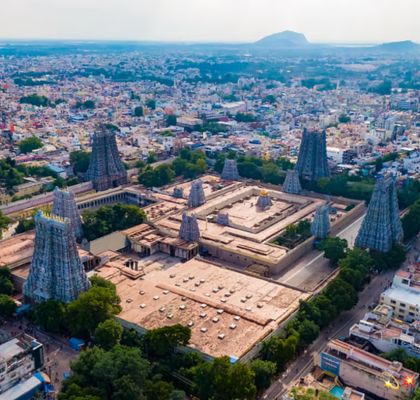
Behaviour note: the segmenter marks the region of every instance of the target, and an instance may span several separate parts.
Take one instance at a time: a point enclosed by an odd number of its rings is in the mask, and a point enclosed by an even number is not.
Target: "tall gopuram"
[[[236,160],[232,159],[225,159],[223,170],[221,176],[222,179],[227,180],[239,180],[240,178],[238,171],[237,164]]]
[[[396,244],[401,242],[403,238],[403,232],[399,214],[397,191],[394,177],[380,177],[376,182],[368,208],[367,212],[364,219],[355,241],[355,245],[362,248],[366,248],[381,252],[387,252]]]
[[[206,200],[205,197],[202,181],[198,179],[192,182],[188,198],[188,206],[191,207],[197,207],[205,203]]]
[[[321,178],[330,176],[330,173],[327,160],[326,143],[326,135],[325,131],[320,132],[316,131],[308,131],[304,129],[297,162],[296,169],[298,171],[299,177],[311,181],[315,181]]]
[[[58,216],[62,218],[69,218],[71,227],[77,240],[81,239],[83,235],[81,217],[76,203],[74,194],[72,192],[65,190],[60,190],[57,186],[53,193],[53,197],[52,214]]]
[[[328,205],[322,205],[316,209],[315,215],[311,225],[311,232],[313,236],[317,239],[324,239],[328,237],[330,230],[329,207]]]
[[[97,132],[93,135],[92,153],[89,167],[86,173],[86,179],[92,181],[94,188],[98,191],[102,191],[128,183],[127,172],[120,158],[116,141],[115,133],[110,129],[102,125]]]
[[[23,292],[26,298],[34,302],[40,302],[48,300],[55,300],[67,303],[73,301],[83,292],[89,288],[89,282],[80,259],[76,245],[76,242],[69,219],[51,215],[44,215],[40,210],[35,217],[36,232],[35,239],[35,246],[28,278],[24,285]]]
[[[179,237],[184,240],[191,242],[197,242],[200,238],[200,233],[198,223],[195,215],[188,215],[185,211],[182,215],[182,219],[180,228],[179,233]]]
[[[287,170],[287,172],[285,180],[282,187],[282,191],[286,193],[293,194],[300,194],[302,189],[301,186],[298,172],[295,170]]]

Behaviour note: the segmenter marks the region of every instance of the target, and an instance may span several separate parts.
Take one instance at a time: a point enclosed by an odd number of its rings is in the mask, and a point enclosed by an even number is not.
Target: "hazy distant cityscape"
[[[413,40],[378,41],[374,34],[351,41],[337,30],[337,40],[308,40],[304,33],[287,30],[256,40],[203,40],[191,34],[189,41],[173,40],[61,40],[66,23],[56,35],[40,40],[30,24],[17,36],[7,22],[0,35],[27,39],[0,39],[0,400],[54,399],[63,400],[231,400],[238,399],[327,400],[420,400],[420,44]],[[104,4],[104,17],[114,6],[112,1]],[[152,8],[146,4],[142,23]],[[83,5],[69,6],[69,15]],[[5,5],[8,16],[16,5]]]

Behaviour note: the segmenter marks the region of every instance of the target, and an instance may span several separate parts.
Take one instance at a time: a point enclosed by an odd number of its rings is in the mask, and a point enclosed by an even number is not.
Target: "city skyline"
[[[312,42],[347,43],[377,43],[390,41],[409,40],[420,42],[420,28],[416,20],[420,12],[420,4],[414,0],[402,0],[397,4],[391,0],[382,1],[379,9],[377,0],[341,0],[337,1],[327,0],[315,2],[309,0],[285,1],[263,0],[257,2],[253,0],[238,1],[230,0],[199,1],[185,0],[157,0],[152,3],[141,0],[137,2],[130,0],[84,0],[62,0],[58,2],[50,0],[5,0],[2,5],[2,24],[0,28],[0,39],[112,40],[124,40],[170,42],[252,42],[270,34],[286,30],[301,32]]]

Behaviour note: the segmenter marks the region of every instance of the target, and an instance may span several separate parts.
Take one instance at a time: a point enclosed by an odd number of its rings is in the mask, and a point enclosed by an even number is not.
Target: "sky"
[[[96,39],[205,42],[250,42],[275,32],[290,30],[304,33],[310,42],[378,42],[403,40],[410,39],[420,43],[420,0],[0,0],[0,38],[17,39]]]

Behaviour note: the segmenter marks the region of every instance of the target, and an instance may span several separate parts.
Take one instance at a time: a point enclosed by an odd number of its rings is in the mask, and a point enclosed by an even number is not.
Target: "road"
[[[276,280],[280,283],[286,284],[310,291],[312,291],[326,278],[330,275],[332,271],[330,265],[329,260],[323,257],[323,253],[316,250],[312,250],[299,259],[291,268],[274,278]],[[350,248],[354,247],[354,242],[363,220],[364,214],[341,231],[336,235],[343,239],[346,239]]]
[[[352,309],[341,314],[328,328],[323,330],[315,342],[306,350],[304,355],[300,356],[296,361],[291,364],[285,373],[270,386],[261,398],[265,400],[275,400],[280,399],[282,395],[286,393],[288,385],[306,374],[312,366],[312,353],[322,351],[330,339],[342,337],[348,335],[349,328],[363,317],[367,310],[367,306],[378,300],[380,295],[389,284],[393,276],[395,271],[389,271],[379,276],[375,276],[367,287],[363,291],[359,293],[359,300],[357,305]]]
[[[334,338],[338,338],[348,336],[349,328],[355,323],[361,320],[370,304],[378,302],[380,295],[390,284],[395,272],[394,270],[390,270],[381,275],[374,276],[369,285],[365,287],[363,291],[359,293],[359,300],[356,306],[352,309],[341,314],[328,328],[323,330],[315,342],[306,350],[304,354],[295,360],[281,377],[278,377],[266,391],[262,397],[265,400],[278,400],[289,390],[288,386],[306,374],[313,367],[312,354],[324,350],[328,341]],[[420,236],[413,244],[411,249],[408,253],[404,265],[408,265],[413,262],[419,257],[420,243]]]

